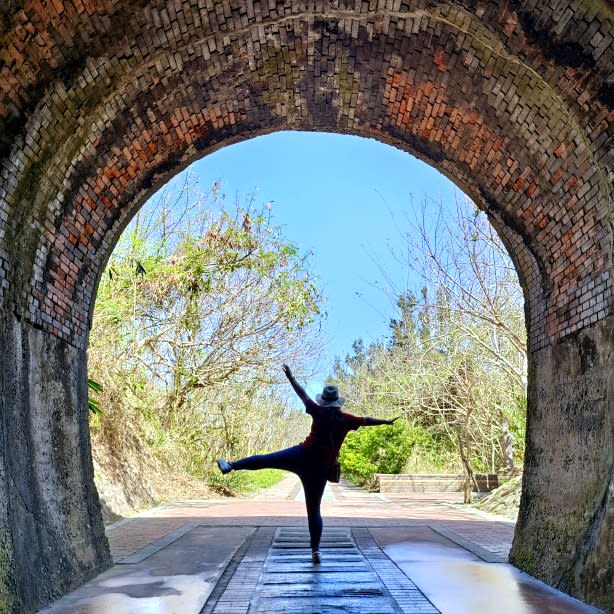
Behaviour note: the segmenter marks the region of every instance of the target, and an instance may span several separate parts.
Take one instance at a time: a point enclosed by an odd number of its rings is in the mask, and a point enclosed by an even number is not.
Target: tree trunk
[[[476,482],[469,458],[469,453],[466,442],[466,434],[463,429],[463,435],[461,435],[461,429],[457,430],[457,435],[459,450],[465,473],[464,492],[464,503],[468,504],[472,502],[472,493],[473,487]]]

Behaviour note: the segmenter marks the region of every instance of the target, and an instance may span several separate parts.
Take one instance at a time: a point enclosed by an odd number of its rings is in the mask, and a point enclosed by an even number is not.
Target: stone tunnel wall
[[[3,134],[3,214],[7,219],[4,242],[19,249],[20,267],[8,252],[0,253],[4,302],[33,322],[76,345],[84,346],[95,279],[103,255],[113,244],[115,231],[150,187],[184,164],[232,140],[280,128],[334,130],[374,137],[409,150],[449,175],[485,207],[499,212],[522,239],[517,248],[529,252],[517,262],[535,261],[538,271],[520,271],[528,283],[532,347],[541,347],[606,316],[610,293],[608,209],[612,191],[607,168],[610,91],[607,80],[612,60],[610,13],[579,5],[561,13],[542,3],[535,11],[501,8],[496,1],[465,8],[461,5],[388,2],[354,8],[354,3],[322,3],[320,11],[308,11],[300,4],[214,3],[202,10],[198,1],[167,4],[109,1],[98,3],[32,3],[12,16],[13,37],[0,70],[5,93],[0,112],[6,119]],[[24,206],[30,210],[30,224],[11,222]],[[38,108],[33,96],[44,94]]]
[[[0,321],[0,432],[2,444],[2,462],[0,466],[2,509],[0,528],[0,612],[30,612],[74,587],[96,571],[110,564],[107,541],[99,517],[100,513],[98,497],[94,486],[87,411],[83,410],[86,397],[86,358],[84,352],[14,317],[6,316]]]
[[[531,358],[527,460],[522,511],[512,557],[519,565],[578,596],[606,605],[614,564],[607,556],[612,532],[612,369],[612,201],[611,131],[614,105],[612,11],[603,1],[437,2],[395,0],[322,2],[165,0],[10,0],[0,6],[0,259],[1,357],[3,461],[0,465],[0,520],[0,596],[31,610],[108,564],[89,460],[85,376],[87,335],[99,276],[120,232],[146,197],[188,163],[236,140],[280,129],[328,130],[373,137],[414,154],[444,172],[485,210],[510,250],[525,292]],[[58,554],[37,571],[29,560],[51,543]],[[20,476],[9,440],[28,462],[29,475]],[[588,471],[592,479],[577,490],[572,478]],[[31,497],[30,518],[17,503],[26,494]],[[55,393],[43,394],[41,382],[49,380]],[[561,507],[560,493],[566,493],[567,508]],[[552,551],[543,546],[554,535]],[[34,592],[27,584],[37,578]]]
[[[614,612],[614,567],[612,560],[614,537],[614,318],[610,317],[569,337],[564,341],[533,353],[530,358],[527,436],[523,482],[523,504],[520,511],[510,562],[564,591],[577,594],[580,585],[582,597]]]

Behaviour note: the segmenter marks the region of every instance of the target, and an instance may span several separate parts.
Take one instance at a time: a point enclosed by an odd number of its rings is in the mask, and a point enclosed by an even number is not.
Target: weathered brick
[[[205,9],[198,0],[179,0],[163,5],[118,0],[33,3],[8,25],[6,47],[0,48],[0,117],[6,121],[0,153],[0,246],[7,246],[0,258],[0,282],[4,302],[23,300],[32,322],[49,322],[41,313],[50,302],[29,300],[35,288],[61,307],[54,330],[76,345],[84,343],[93,284],[120,227],[151,184],[169,178],[185,156],[195,158],[226,143],[281,127],[341,131],[378,138],[420,155],[458,180],[481,206],[497,213],[523,280],[529,304],[530,345],[534,349],[560,339],[570,329],[563,316],[591,300],[610,306],[610,253],[598,259],[597,251],[609,250],[607,219],[611,202],[607,133],[613,115],[597,93],[614,60],[609,23],[594,5],[554,3],[532,8],[536,21],[552,29],[553,47],[537,41],[516,12],[492,0],[477,6],[432,8],[425,2],[363,5],[356,9],[331,8],[328,3],[234,3],[224,0]],[[595,65],[568,66],[557,56],[556,39],[563,36],[580,46]],[[13,269],[25,254],[12,253],[15,245],[36,251],[27,286],[12,289]],[[606,275],[605,285],[588,285],[584,280]],[[605,317],[607,306],[586,317]],[[30,242],[19,239],[30,228]],[[45,96],[31,101],[33,91]]]

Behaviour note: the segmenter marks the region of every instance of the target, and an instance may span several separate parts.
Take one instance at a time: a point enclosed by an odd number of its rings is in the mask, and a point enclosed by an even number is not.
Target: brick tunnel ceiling
[[[414,154],[448,175],[488,213],[507,245],[519,272],[527,298],[531,346],[541,347],[608,315],[611,288],[611,160],[607,160],[613,115],[612,9],[598,0],[566,3],[472,2],[280,2],[101,0],[8,0],[0,10],[0,301],[9,309],[78,346],[84,345],[98,276],[122,228],[147,196],[185,165],[228,143],[280,129],[325,130],[373,137]]]

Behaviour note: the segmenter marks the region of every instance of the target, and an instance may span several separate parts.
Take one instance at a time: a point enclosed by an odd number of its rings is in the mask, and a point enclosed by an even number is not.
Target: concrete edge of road
[[[474,542],[443,526],[442,525],[433,523],[428,525],[432,530],[461,547],[470,552],[485,562],[490,563],[507,563],[508,561],[506,557],[494,553],[478,545]]]
[[[127,556],[117,560],[114,564],[125,565],[138,564],[174,542],[199,526],[199,523],[188,523],[168,533],[140,549]]]
[[[482,510],[476,508],[471,504],[443,502],[442,505],[458,511],[460,508],[464,512],[478,517],[491,522],[495,522],[510,526],[511,527],[515,527],[517,521],[504,516]]]

